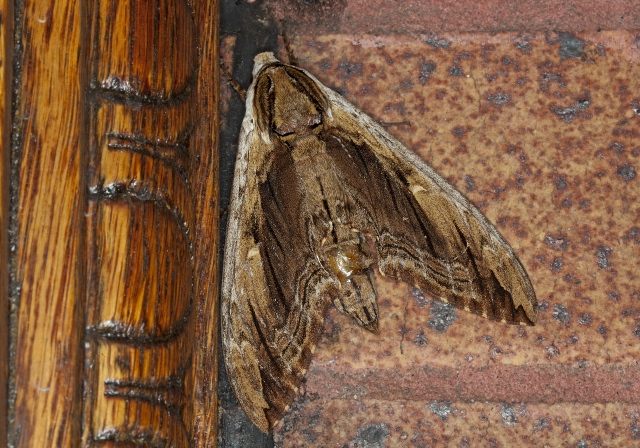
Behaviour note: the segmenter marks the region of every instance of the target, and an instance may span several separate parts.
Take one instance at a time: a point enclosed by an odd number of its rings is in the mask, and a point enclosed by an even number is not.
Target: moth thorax
[[[362,274],[368,271],[372,264],[372,260],[369,254],[364,250],[360,241],[347,241],[331,246],[325,250],[325,255],[328,267],[332,273],[336,275],[341,282],[347,280],[356,275]]]
[[[321,123],[322,117],[315,108],[313,104],[309,102],[304,102],[305,107],[295,108],[284,108],[274,111],[274,132],[282,137],[294,134],[307,133]]]

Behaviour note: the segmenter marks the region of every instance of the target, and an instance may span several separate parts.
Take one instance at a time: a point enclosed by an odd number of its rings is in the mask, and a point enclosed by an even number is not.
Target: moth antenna
[[[289,60],[289,64],[295,66],[299,66],[298,61],[292,50],[288,36],[286,32],[286,28],[284,18],[282,21],[281,19],[282,35],[283,43]]]
[[[227,78],[227,82],[236,92],[240,98],[243,103],[246,102],[246,89],[235,80],[230,72],[226,66],[220,61],[220,68],[223,75]]]

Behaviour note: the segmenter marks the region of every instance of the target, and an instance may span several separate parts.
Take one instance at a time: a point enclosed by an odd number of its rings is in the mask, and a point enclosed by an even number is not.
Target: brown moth
[[[386,276],[405,281],[457,307],[505,323],[535,325],[538,311],[534,289],[519,259],[493,225],[447,181],[370,118],[304,70],[278,61],[271,52],[256,55],[252,83],[247,92],[246,106],[237,155],[224,262],[222,309],[223,350],[228,375],[241,406],[256,426],[266,433],[280,420],[296,396],[320,336],[328,307],[332,304],[366,330],[378,332],[378,310],[373,271],[373,256],[367,236],[377,254],[379,271]]]

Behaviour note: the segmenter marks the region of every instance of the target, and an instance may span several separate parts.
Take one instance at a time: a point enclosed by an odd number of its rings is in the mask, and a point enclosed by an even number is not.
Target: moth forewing
[[[365,329],[376,331],[379,324],[371,255],[364,236],[373,239],[381,274],[404,280],[462,309],[503,322],[533,324],[537,321],[537,304],[532,286],[520,261],[501,235],[471,203],[421,159],[385,131],[378,124],[304,70],[279,62],[270,52],[256,55],[253,81],[248,90],[236,164],[224,262],[222,316],[224,357],[232,386],[245,412],[262,431],[270,430],[284,414],[295,397],[321,333],[325,314],[331,303]]]

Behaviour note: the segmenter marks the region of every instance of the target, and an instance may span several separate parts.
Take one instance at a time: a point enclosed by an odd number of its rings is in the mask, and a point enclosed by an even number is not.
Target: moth
[[[380,274],[407,282],[452,305],[503,323],[535,325],[538,311],[534,289],[519,259],[497,229],[457,190],[413,152],[387,133],[380,125],[301,68],[282,63],[270,52],[256,55],[252,82],[246,94],[246,112],[240,134],[225,249],[221,313],[224,357],[231,384],[244,411],[258,428],[267,433],[283,416],[295,398],[321,334],[325,315],[331,303],[365,329],[377,333],[379,322],[373,272],[375,251]]]

